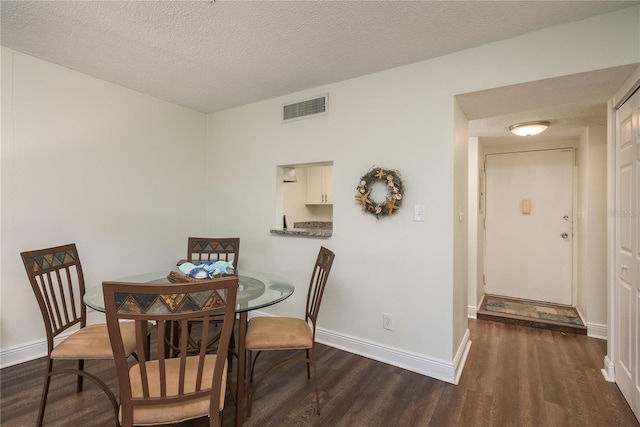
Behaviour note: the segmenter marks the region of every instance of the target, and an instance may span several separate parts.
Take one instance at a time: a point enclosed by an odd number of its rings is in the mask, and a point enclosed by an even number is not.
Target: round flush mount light
[[[528,122],[515,124],[509,127],[509,130],[514,134],[520,136],[531,136],[539,134],[546,130],[549,126],[549,121],[534,121],[532,122]]]

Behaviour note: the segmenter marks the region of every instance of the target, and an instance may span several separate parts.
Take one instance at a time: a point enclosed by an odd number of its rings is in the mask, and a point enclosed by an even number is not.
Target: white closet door
[[[638,201],[640,175],[639,171],[640,165],[640,93],[636,93],[620,107],[616,113],[616,172],[617,176],[616,193],[616,281],[615,286],[616,314],[615,322],[616,348],[614,361],[616,382],[637,417],[640,415],[640,387],[638,373],[640,363],[638,359],[638,342],[640,306],[640,257],[639,236],[640,206]]]

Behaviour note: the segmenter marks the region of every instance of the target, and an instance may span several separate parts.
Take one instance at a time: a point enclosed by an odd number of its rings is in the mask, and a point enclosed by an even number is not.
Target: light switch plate
[[[425,206],[423,205],[415,205],[414,208],[414,221],[425,221]]]

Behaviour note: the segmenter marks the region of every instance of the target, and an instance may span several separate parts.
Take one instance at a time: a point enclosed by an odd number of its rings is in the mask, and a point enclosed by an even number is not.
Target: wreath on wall
[[[357,190],[357,194],[355,199],[361,203],[362,209],[375,215],[378,219],[382,216],[390,216],[401,206],[404,193],[402,182],[398,172],[390,169],[374,167],[366,174],[361,177]],[[385,184],[387,191],[385,201],[381,202],[370,199],[371,187],[377,183]]]

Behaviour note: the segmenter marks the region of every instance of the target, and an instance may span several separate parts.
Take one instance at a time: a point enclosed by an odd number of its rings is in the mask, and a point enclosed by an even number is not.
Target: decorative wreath
[[[367,212],[374,214],[378,219],[382,216],[391,216],[401,205],[404,192],[402,182],[397,171],[381,168],[374,167],[368,173],[361,177],[357,190],[356,200],[360,202],[363,209]],[[387,193],[384,202],[380,202],[370,199],[371,185],[381,180],[387,187]]]

